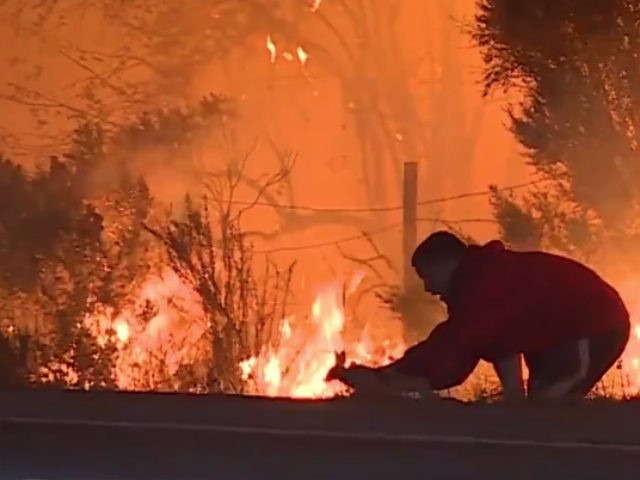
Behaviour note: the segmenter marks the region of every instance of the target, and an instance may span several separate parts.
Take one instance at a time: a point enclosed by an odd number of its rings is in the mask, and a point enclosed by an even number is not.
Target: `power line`
[[[283,210],[289,210],[304,211],[320,213],[361,213],[384,212],[399,211],[403,209],[403,205],[377,207],[345,208],[330,208],[288,204],[275,204],[270,202],[260,201],[238,201],[234,200],[230,202],[232,205],[249,206],[265,206]],[[491,195],[492,191],[491,189],[464,193],[448,196],[435,198],[418,202],[417,206],[423,206],[439,204],[462,199]],[[513,191],[549,181],[548,179],[540,179],[524,183],[516,184],[501,188],[497,191]]]
[[[269,254],[278,252],[306,250],[341,244],[365,238],[385,232],[401,226],[403,222],[397,222],[377,229],[346,237],[342,237],[331,241],[320,242],[296,246],[280,247],[267,250],[256,251],[253,253],[262,254]]]
[[[494,191],[490,189],[485,190],[465,193],[444,197],[418,202],[419,206],[438,204],[467,198],[490,195]],[[531,186],[552,181],[549,179],[540,179],[536,180],[512,185],[495,189],[499,192],[509,192],[525,188]]]
[[[341,237],[330,241],[318,242],[308,244],[293,246],[278,247],[271,249],[253,251],[257,254],[269,254],[281,252],[306,250],[338,245],[366,238],[386,232],[402,226],[402,222],[396,222],[380,228],[357,234],[345,237]],[[474,218],[453,220],[449,220],[438,218],[418,218],[417,221],[422,222],[432,222],[452,225],[456,224],[475,223],[487,223],[496,224],[497,220],[492,219]]]

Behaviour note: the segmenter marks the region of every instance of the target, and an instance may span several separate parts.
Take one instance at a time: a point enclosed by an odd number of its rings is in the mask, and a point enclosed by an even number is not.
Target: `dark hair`
[[[451,232],[440,230],[431,234],[417,246],[412,256],[411,263],[414,268],[419,263],[427,262],[431,259],[441,257],[455,257],[466,251],[467,245],[459,238]]]

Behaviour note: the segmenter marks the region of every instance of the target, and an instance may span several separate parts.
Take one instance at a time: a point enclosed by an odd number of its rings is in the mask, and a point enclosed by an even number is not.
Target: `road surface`
[[[570,408],[513,408],[459,405],[445,402],[381,401],[346,400],[323,402],[296,402],[232,397],[64,392],[0,392],[0,479],[84,480],[173,479],[328,479],[468,479],[636,479],[640,470],[640,404],[586,405]]]

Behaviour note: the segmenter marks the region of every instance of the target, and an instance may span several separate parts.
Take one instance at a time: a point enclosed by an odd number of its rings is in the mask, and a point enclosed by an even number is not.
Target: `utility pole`
[[[407,292],[416,280],[415,273],[411,265],[411,257],[416,246],[417,234],[417,199],[418,167],[417,162],[405,162],[403,174],[403,289]]]

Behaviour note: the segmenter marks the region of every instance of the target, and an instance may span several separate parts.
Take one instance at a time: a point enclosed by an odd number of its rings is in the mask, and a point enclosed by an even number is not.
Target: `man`
[[[440,390],[459,385],[467,378],[481,359],[492,363],[501,382],[505,399],[525,398],[521,360],[522,356],[529,370],[527,394],[530,398],[584,397],[620,357],[628,341],[630,330],[629,313],[617,292],[591,269],[571,259],[544,252],[517,252],[506,249],[500,241],[493,241],[483,246],[467,245],[450,232],[438,231],[426,238],[413,253],[412,263],[427,292],[437,295],[447,304],[449,318],[437,326],[426,340],[408,349],[402,358],[384,368],[374,369],[356,365],[348,368],[338,365],[329,373],[328,378],[336,378],[360,391],[399,391],[422,381],[422,389]]]

